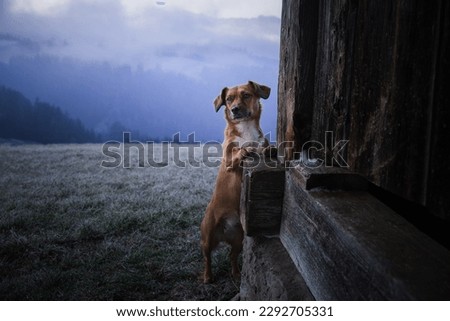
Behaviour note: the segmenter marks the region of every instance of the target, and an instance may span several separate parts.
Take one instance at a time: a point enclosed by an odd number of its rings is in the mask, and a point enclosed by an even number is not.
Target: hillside
[[[98,142],[99,138],[94,131],[86,129],[80,120],[71,118],[68,114],[64,113],[59,107],[53,106],[48,103],[36,100],[34,104],[19,92],[2,86],[0,86],[0,138],[21,140],[42,143],[77,143]]]

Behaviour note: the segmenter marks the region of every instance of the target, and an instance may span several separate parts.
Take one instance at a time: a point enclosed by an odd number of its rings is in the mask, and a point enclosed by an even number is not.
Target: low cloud
[[[235,9],[238,16],[241,11],[231,5],[227,6],[214,6],[214,1],[165,1],[165,6],[158,6],[154,1],[124,1],[120,2],[102,1],[22,1],[6,1],[6,9],[1,18],[0,27],[9,36],[24,39],[30,39],[35,45],[33,52],[26,48],[22,54],[26,55],[38,53],[80,59],[86,61],[105,61],[118,65],[125,64],[135,68],[139,66],[149,69],[157,67],[173,69],[185,63],[188,68],[180,71],[188,75],[195,70],[199,70],[202,64],[217,64],[217,56],[224,56],[213,49],[219,47],[231,57],[239,58],[233,61],[221,60],[218,64],[248,62],[247,56],[250,51],[260,51],[257,55],[266,58],[277,59],[279,32],[279,18],[262,16],[247,18],[220,18],[232,15],[225,8]],[[17,43],[9,45],[3,42],[1,59],[4,61],[17,54]],[[261,13],[265,13],[268,6],[259,5]],[[245,15],[250,4],[246,3],[241,15]],[[167,52],[167,48],[175,48],[170,56]],[[199,13],[201,6],[207,14]],[[172,62],[174,68],[169,67]]]
[[[202,131],[202,138],[220,137],[223,129],[223,120],[214,113],[210,103],[222,87],[253,80],[272,86],[272,96],[267,103],[263,128],[274,131],[276,120],[276,93],[278,66],[281,1],[201,0],[167,0],[160,4],[149,0],[116,1],[104,0],[0,0],[0,72],[0,83],[23,92],[32,100],[37,97],[61,106],[93,128],[101,129],[120,119],[125,125],[145,131],[147,125],[158,131],[167,130],[160,135],[168,135],[178,129],[188,133],[192,130]]]

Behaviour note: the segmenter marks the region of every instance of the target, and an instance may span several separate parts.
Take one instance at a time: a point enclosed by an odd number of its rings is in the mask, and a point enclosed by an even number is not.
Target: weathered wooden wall
[[[241,201],[241,219],[246,235],[240,298],[252,300],[296,299],[337,300],[448,300],[450,296],[450,244],[448,240],[450,216],[450,155],[447,151],[450,125],[450,107],[447,92],[449,80],[449,39],[450,3],[443,0],[422,1],[362,0],[284,0],[282,17],[278,114],[279,163],[274,166],[263,166],[245,169]],[[338,140],[349,140],[343,151],[333,148]],[[309,155],[302,153],[304,144],[316,153]],[[314,163],[305,162],[306,155],[320,160]],[[439,222],[439,226],[433,223],[432,230],[422,228],[431,222]],[[343,169],[340,157],[350,165]]]
[[[450,47],[449,41],[450,2],[442,0],[422,1],[418,0],[400,1],[385,0],[377,1],[284,0],[282,18],[279,86],[278,143],[287,146],[286,141],[294,141],[294,148],[284,150],[287,159],[294,159],[293,151],[299,151],[304,143],[310,140],[324,142],[325,131],[333,131],[335,141],[350,140],[343,153],[350,168],[384,190],[424,206],[425,211],[450,222],[450,155],[447,151],[450,127],[450,104],[448,96]]]

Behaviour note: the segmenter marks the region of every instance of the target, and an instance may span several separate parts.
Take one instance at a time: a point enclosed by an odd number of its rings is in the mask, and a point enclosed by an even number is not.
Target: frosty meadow
[[[205,286],[198,279],[202,264],[199,246],[199,224],[212,191],[217,171],[215,167],[178,167],[171,163],[163,167],[139,167],[136,149],[130,149],[130,167],[107,168],[100,166],[104,157],[101,144],[65,145],[31,145],[11,146],[4,144],[0,146],[0,276],[0,298],[4,300],[229,300],[239,291],[239,285],[231,280],[228,269],[227,248],[223,248],[214,257],[218,278],[216,283]],[[161,156],[162,145],[155,144],[153,152],[155,159]],[[192,161],[202,161],[201,150],[196,150],[195,155],[191,155]],[[180,159],[187,162],[189,154],[182,151]]]

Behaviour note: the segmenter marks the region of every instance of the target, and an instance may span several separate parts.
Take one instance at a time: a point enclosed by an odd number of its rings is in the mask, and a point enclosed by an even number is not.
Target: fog
[[[0,1],[0,84],[21,92],[32,101],[38,99],[58,106],[72,116],[81,120],[85,126],[101,133],[107,131],[114,122],[120,122],[126,129],[145,137],[169,137],[181,131],[181,139],[194,131],[198,140],[222,140],[224,123],[223,112],[215,113],[212,102],[224,86],[230,86],[253,80],[272,88],[272,96],[263,102],[264,110],[261,123],[263,130],[275,136],[280,22],[280,1],[250,2],[191,1],[192,6],[186,6],[187,1],[136,1],[128,2],[95,0],[71,1],[23,1]]]

